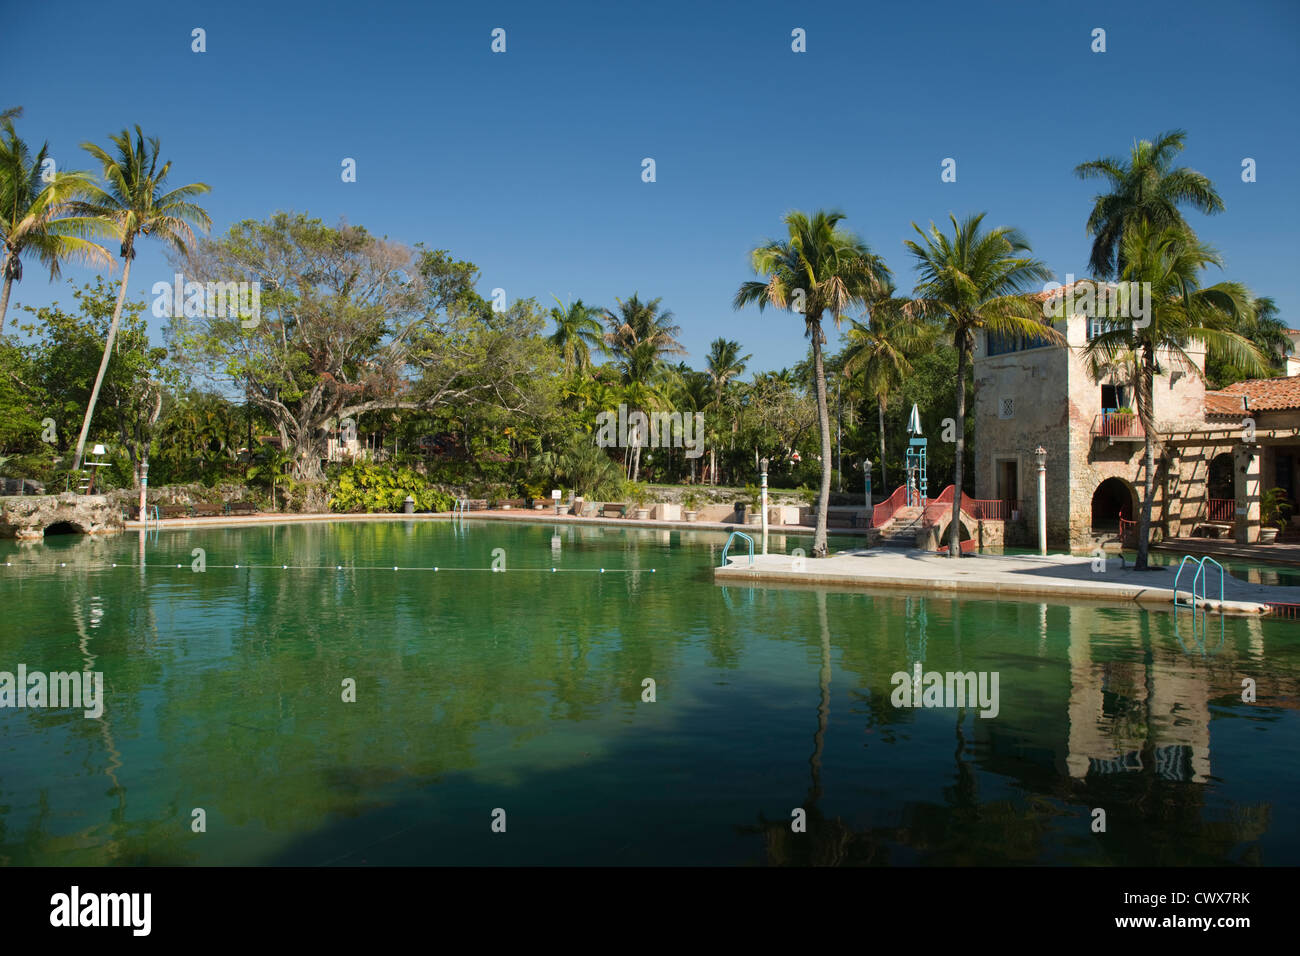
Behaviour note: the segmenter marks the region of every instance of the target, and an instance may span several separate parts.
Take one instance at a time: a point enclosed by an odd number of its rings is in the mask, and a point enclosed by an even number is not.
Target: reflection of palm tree
[[[806,816],[806,832],[794,833],[790,819],[769,820],[760,812],[758,824],[738,828],[745,833],[762,833],[765,839],[768,862],[778,865],[810,865],[819,866],[872,863],[879,848],[876,836],[871,830],[855,831],[839,818],[829,818],[817,807],[823,793],[821,770],[829,713],[831,670],[831,647],[826,605],[826,593],[820,590],[817,594],[821,657],[819,672],[819,698],[817,728],[814,734],[813,752],[810,757],[810,788],[802,806]]]

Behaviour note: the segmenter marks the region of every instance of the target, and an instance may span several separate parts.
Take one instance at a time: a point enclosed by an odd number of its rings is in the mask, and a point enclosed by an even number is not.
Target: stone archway
[[[1235,499],[1235,478],[1233,469],[1234,465],[1232,452],[1225,452],[1217,455],[1211,460],[1208,467],[1207,482],[1207,498],[1212,499],[1231,500]]]
[[[1093,531],[1118,531],[1120,518],[1131,521],[1136,519],[1138,508],[1138,498],[1136,490],[1132,484],[1124,479],[1116,477],[1111,477],[1101,481],[1094,491],[1091,500],[1091,527]]]

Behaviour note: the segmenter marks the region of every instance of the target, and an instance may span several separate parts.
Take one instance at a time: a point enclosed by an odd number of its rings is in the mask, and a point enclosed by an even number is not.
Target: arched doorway
[[[1113,477],[1103,480],[1094,491],[1091,502],[1091,522],[1093,531],[1117,531],[1119,527],[1119,519],[1135,520],[1136,506],[1136,495],[1129,483],[1122,479]]]
[[[1233,499],[1235,495],[1233,467],[1233,455],[1229,453],[1221,453],[1212,459],[1208,468],[1207,487],[1207,497],[1214,499]]]

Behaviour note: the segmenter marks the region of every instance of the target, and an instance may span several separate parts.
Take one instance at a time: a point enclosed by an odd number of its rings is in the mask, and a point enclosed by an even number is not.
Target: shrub
[[[401,511],[408,495],[414,499],[416,511],[450,511],[454,505],[454,499],[451,495],[432,488],[425,477],[410,468],[364,462],[359,462],[339,472],[332,482],[330,508],[335,511],[394,512]]]

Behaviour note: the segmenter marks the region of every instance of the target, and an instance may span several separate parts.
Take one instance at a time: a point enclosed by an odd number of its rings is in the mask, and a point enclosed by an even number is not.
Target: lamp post
[[[769,459],[765,457],[760,460],[762,542],[762,553],[766,556],[768,549],[768,518],[767,503],[768,471]]]
[[[139,518],[143,521],[147,521],[146,517],[148,476],[148,460],[145,456],[141,461],[140,470],[140,485]]]
[[[1037,466],[1038,518],[1038,534],[1040,555],[1046,555],[1047,551],[1046,522],[1045,466],[1046,456],[1046,451],[1041,445],[1036,448],[1034,453]]]
[[[869,459],[865,459],[863,463],[863,468],[865,477],[864,492],[865,501],[867,526],[870,528],[873,516],[872,495],[872,463]]]

